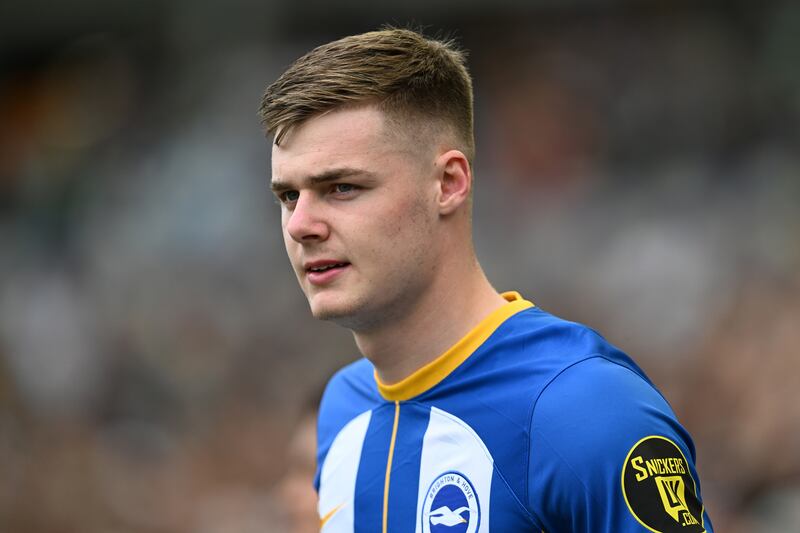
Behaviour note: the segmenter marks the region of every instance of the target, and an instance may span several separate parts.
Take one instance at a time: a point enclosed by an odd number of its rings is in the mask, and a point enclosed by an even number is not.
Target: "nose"
[[[323,241],[327,239],[329,235],[329,227],[323,218],[319,205],[313,200],[313,195],[303,191],[300,194],[292,210],[284,212],[285,222],[285,230],[293,240],[301,244],[317,241]]]

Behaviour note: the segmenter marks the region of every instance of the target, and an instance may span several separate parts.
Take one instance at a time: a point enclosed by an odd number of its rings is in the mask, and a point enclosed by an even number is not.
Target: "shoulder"
[[[338,370],[329,380],[323,396],[323,402],[328,399],[337,395],[342,394],[353,396],[362,396],[371,398],[376,390],[374,378],[374,367],[368,360],[362,357]]]
[[[541,358],[557,355],[561,365],[568,364],[588,355],[597,353],[606,354],[613,352],[620,355],[623,354],[606,341],[604,337],[593,329],[583,324],[563,319],[539,308],[535,307],[518,313],[510,318],[499,328],[495,339],[497,343],[516,343],[519,348],[528,351],[534,350],[541,365]]]
[[[603,530],[598,524],[613,524],[614,531],[638,531],[641,523],[657,520],[670,524],[684,519],[684,515],[670,517],[671,510],[662,506],[657,479],[672,479],[686,492],[682,503],[688,522],[693,518],[703,523],[703,512],[694,462],[695,452],[691,439],[660,392],[638,371],[618,361],[598,355],[582,360],[563,369],[545,388],[535,405],[531,422],[531,439],[529,481],[529,500],[532,507],[547,510],[549,526],[577,531]],[[660,476],[642,477],[641,471],[647,460],[653,460]],[[626,472],[633,482],[627,483]],[[632,459],[640,463],[628,465]]]
[[[335,435],[348,421],[365,411],[372,409],[379,400],[373,374],[374,368],[368,360],[362,358],[340,369],[329,381],[324,391],[320,405],[318,428],[321,437],[331,434]]]
[[[625,445],[632,435],[637,435],[640,431],[661,432],[675,431],[676,416],[663,396],[638,368],[629,366],[626,361],[610,358],[602,354],[592,354],[562,369],[546,386],[535,403],[531,423],[531,431],[548,438],[568,441],[571,435],[590,437],[592,442],[605,446]],[[606,429],[593,434],[593,429]],[[565,441],[560,448],[564,449]]]
[[[613,364],[626,368],[649,384],[648,378],[635,362],[596,331],[585,325],[563,319],[535,307],[516,314],[506,321],[479,350],[491,357],[473,357],[477,372],[488,372],[487,365],[492,369],[514,368],[514,375],[503,374],[504,379],[519,380],[518,392],[526,396],[532,395],[534,400],[544,391],[549,384],[563,373],[580,376],[593,372],[594,365],[585,365],[568,370],[584,361],[594,358],[602,358]]]
[[[321,468],[333,443],[337,437],[347,426],[361,415],[370,411],[380,402],[373,377],[373,366],[365,359],[359,359],[338,371],[329,381],[322,396],[317,421],[317,470],[314,481],[315,487],[319,488]]]

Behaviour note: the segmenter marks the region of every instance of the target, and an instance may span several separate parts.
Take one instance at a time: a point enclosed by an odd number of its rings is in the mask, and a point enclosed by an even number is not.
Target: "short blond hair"
[[[268,134],[275,134],[275,145],[279,144],[290,129],[317,115],[347,105],[373,102],[396,122],[412,127],[421,121],[450,129],[455,135],[469,161],[474,159],[473,113],[473,96],[472,81],[466,67],[465,54],[450,40],[434,40],[408,29],[387,28],[381,30],[350,36],[319,46],[297,60],[273,83],[267,88],[262,98],[259,114]]]

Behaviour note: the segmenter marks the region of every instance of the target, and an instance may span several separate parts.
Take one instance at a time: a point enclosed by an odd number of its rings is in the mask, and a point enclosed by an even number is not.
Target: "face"
[[[339,109],[313,118],[290,131],[279,146],[273,146],[272,160],[273,190],[281,203],[283,236],[290,261],[315,317],[334,321],[353,330],[369,330],[405,314],[430,285],[437,271],[436,235],[438,214],[435,201],[437,188],[434,150],[414,149],[398,135],[390,134],[384,114],[372,106]]]

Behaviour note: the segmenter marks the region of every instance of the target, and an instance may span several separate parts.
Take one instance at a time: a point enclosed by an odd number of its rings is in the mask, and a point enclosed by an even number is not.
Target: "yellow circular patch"
[[[703,519],[703,506],[697,495],[697,485],[692,476],[688,461],[675,443],[667,438],[659,436],[649,436],[637,442],[629,451],[622,469],[621,482],[623,494],[628,508],[639,523],[655,533],[705,533]]]

